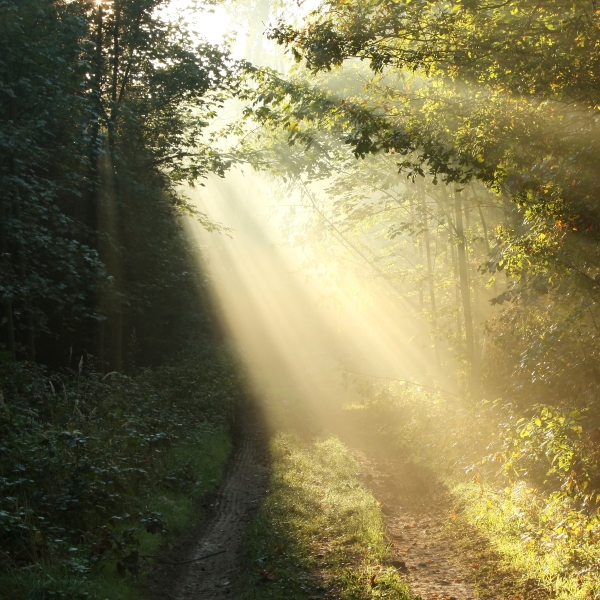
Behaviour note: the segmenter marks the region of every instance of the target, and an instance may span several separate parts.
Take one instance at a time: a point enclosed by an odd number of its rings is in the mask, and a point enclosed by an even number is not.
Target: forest
[[[600,55],[600,4],[594,0],[298,0],[0,0],[0,600],[310,599],[531,600],[600,598]]]

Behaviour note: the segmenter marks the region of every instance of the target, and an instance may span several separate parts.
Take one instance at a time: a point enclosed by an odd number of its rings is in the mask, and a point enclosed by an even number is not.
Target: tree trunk
[[[14,208],[14,202],[12,206],[8,203],[11,196],[10,191],[4,198],[4,203],[1,207],[0,218],[0,249],[2,252],[2,262],[6,265],[4,271],[4,284],[8,283],[5,278],[10,269],[10,253],[7,226],[9,214]],[[4,325],[6,325],[6,348],[12,355],[14,361],[17,361],[17,348],[15,342],[15,325],[12,298],[5,298],[3,303],[4,305]],[[10,119],[14,125],[16,118],[16,99],[11,96],[8,101],[10,105],[8,109]],[[8,160],[8,166],[10,173],[14,179],[15,173],[15,156],[12,152]]]
[[[12,301],[4,301],[4,310],[6,322],[5,321],[6,329],[6,345],[7,349],[12,355],[13,360],[16,361],[16,351],[14,329],[14,323],[12,305]]]
[[[100,124],[103,116],[102,93],[103,63],[103,37],[104,33],[102,4],[98,2],[96,17],[96,51],[94,59],[93,87],[94,103],[94,119],[91,125],[91,130],[89,154],[90,158],[89,183],[89,188],[86,200],[83,221],[88,231],[90,245],[94,248],[98,248],[98,192],[99,184],[100,136]]]
[[[445,184],[441,186],[443,201],[436,196],[434,196],[448,223],[449,229],[449,236],[450,250],[453,272],[455,294],[456,314],[457,350],[461,352],[463,344],[463,337],[461,317],[461,310],[462,306],[460,286],[460,279],[455,244],[457,237],[457,230],[455,221],[452,215],[453,211],[453,207],[450,203],[450,199]]]
[[[424,234],[424,242],[427,265],[427,275],[431,309],[432,321],[432,325],[434,336],[437,331],[437,315],[434,280],[433,267],[433,263],[431,253],[430,235],[427,208],[424,190],[421,185],[419,189],[421,204],[421,208],[423,216]],[[434,339],[434,348],[436,367],[440,366],[439,348],[437,343]]]
[[[419,304],[419,312],[422,316],[424,308],[424,303],[423,282],[419,280],[418,284]],[[412,195],[409,195],[409,205],[411,221],[413,223],[417,221],[417,215],[416,213]],[[417,257],[416,257],[419,262],[419,264],[423,264],[423,244],[421,239],[419,239],[417,245]],[[417,194],[421,193],[417,186]]]
[[[454,206],[457,241],[457,249],[461,296],[463,306],[466,352],[466,356],[469,363],[473,366],[475,355],[473,324],[470,295],[469,275],[468,268],[465,237],[464,232],[462,198],[460,192],[454,192]]]
[[[120,259],[120,243],[121,239],[119,223],[119,209],[116,195],[115,178],[110,152],[108,150],[101,158],[99,162],[99,192],[98,196],[100,241],[100,257],[105,265],[110,284],[110,288],[105,291],[105,296],[103,300],[103,308],[108,320],[106,330],[108,337],[109,361],[110,369],[114,371],[120,371],[122,367],[122,335],[123,311],[121,296],[123,289],[123,280]],[[99,354],[104,356],[104,351]]]
[[[462,345],[463,331],[462,333],[461,310],[461,295],[460,288],[458,267],[456,253],[456,249],[454,243],[454,239],[450,239],[450,248],[453,271],[456,307],[456,325],[458,348],[461,349]]]
[[[29,358],[31,362],[35,362],[36,357],[35,338],[35,330],[33,314],[31,308],[27,318],[28,334],[28,342]]]

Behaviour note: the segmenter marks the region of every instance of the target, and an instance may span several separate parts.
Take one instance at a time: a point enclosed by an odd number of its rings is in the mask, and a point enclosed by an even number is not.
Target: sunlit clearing
[[[277,21],[279,17],[285,16],[287,22],[299,21],[318,6],[317,0],[312,0],[288,6],[259,2],[254,5],[245,5],[244,3],[212,6],[208,9],[200,9],[194,0],[172,0],[159,9],[161,16],[168,21],[183,19],[189,31],[196,37],[216,45],[227,44],[234,59],[247,59],[254,64],[282,70],[285,60],[280,48],[274,42],[267,39],[264,33],[269,24]]]
[[[376,378],[392,378],[413,381],[425,376],[431,366],[432,353],[423,324],[414,321],[412,309],[407,302],[383,295],[365,300],[359,289],[360,283],[348,273],[338,273],[333,265],[319,265],[319,275],[302,267],[304,259],[299,249],[284,245],[276,217],[269,217],[275,203],[267,179],[247,169],[228,173],[225,179],[212,178],[201,192],[191,192],[202,211],[222,223],[235,229],[232,239],[207,232],[191,219],[187,224],[202,248],[198,259],[210,275],[217,305],[221,307],[223,323],[240,350],[253,386],[259,396],[267,398],[274,393],[290,401],[303,402],[323,418],[336,408],[351,401],[351,391],[344,386],[345,375],[358,372]],[[290,197],[285,203],[295,202]]]

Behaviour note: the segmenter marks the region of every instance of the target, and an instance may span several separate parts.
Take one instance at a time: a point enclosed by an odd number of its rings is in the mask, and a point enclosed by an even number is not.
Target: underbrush
[[[520,481],[500,490],[488,484],[463,483],[454,486],[452,492],[462,508],[462,514],[484,534],[504,557],[507,565],[528,577],[534,579],[553,592],[555,598],[562,600],[572,600],[600,597],[600,577],[597,567],[600,563],[600,551],[597,527],[569,532],[568,523],[570,519],[581,519],[581,514],[565,499],[550,498]]]
[[[189,350],[177,363],[154,370],[141,370],[133,376],[93,373],[83,357],[76,370],[49,374],[43,367],[22,363],[0,365],[2,400],[0,407],[0,598],[42,600],[48,598],[96,598],[127,599],[136,597],[152,560],[164,542],[184,532],[195,515],[195,500],[217,487],[230,447],[229,431],[240,390],[230,357],[207,343],[202,349]]]
[[[360,425],[359,430],[364,439],[396,456],[431,468],[437,477],[445,483],[455,501],[457,519],[451,526],[457,536],[460,523],[475,527],[501,555],[507,569],[519,574],[524,581],[534,580],[561,600],[600,597],[600,544],[600,521],[598,508],[597,467],[599,458],[596,423],[577,410],[536,404],[522,411],[507,403],[469,401],[400,384],[374,385],[368,388],[363,384],[364,401],[345,408],[348,417]]]
[[[408,600],[410,596],[406,585],[395,568],[389,566],[390,552],[385,536],[380,510],[372,495],[359,481],[359,467],[339,440],[332,438],[306,442],[290,435],[278,434],[272,443],[272,472],[270,493],[248,533],[246,587],[239,599],[264,599],[329,597],[357,600],[368,598],[384,598]]]

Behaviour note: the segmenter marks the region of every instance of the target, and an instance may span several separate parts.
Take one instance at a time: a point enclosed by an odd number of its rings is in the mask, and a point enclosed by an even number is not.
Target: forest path
[[[269,477],[269,471],[260,435],[253,427],[248,427],[241,435],[220,490],[207,507],[210,518],[193,542],[186,544],[186,549],[179,552],[178,561],[183,562],[214,554],[206,559],[169,569],[164,569],[162,575],[155,577],[156,585],[150,585],[151,599],[178,600],[220,600],[233,598],[236,594],[236,585],[241,567],[244,535],[266,493]]]
[[[405,575],[411,594],[424,600],[546,600],[553,596],[535,581],[525,579],[518,573],[506,566],[501,557],[475,529],[457,517],[446,489],[429,470],[413,463],[390,460],[378,454],[366,454],[359,450],[353,450],[353,456],[361,466],[364,480],[381,506],[387,535],[393,544],[396,564]]]
[[[454,509],[446,490],[427,469],[410,462],[391,460],[385,452],[372,452],[365,447],[366,452],[355,448],[350,450],[361,468],[363,480],[381,506],[387,535],[394,547],[393,565],[405,576],[412,595],[423,600],[546,600],[551,597],[547,590],[541,588],[533,581],[523,581],[519,574],[505,568],[501,558],[476,531],[465,523],[449,527]],[[149,600],[233,600],[239,591],[240,575],[244,568],[243,555],[245,533],[268,491],[269,467],[263,433],[246,422],[219,493],[207,500],[205,508],[209,517],[201,528],[192,533],[196,536],[171,554],[172,562],[184,562],[222,551],[205,559],[183,565],[160,568],[153,574],[149,588]]]
[[[361,466],[365,482],[371,489],[376,500],[380,502],[388,537],[393,543],[397,563],[400,571],[404,572],[411,592],[415,596],[421,596],[423,600],[474,600],[478,598],[473,583],[469,582],[467,566],[459,559],[460,551],[450,545],[444,524],[448,518],[449,504],[443,493],[433,489],[429,478],[412,463],[383,462],[355,450],[353,456]]]

